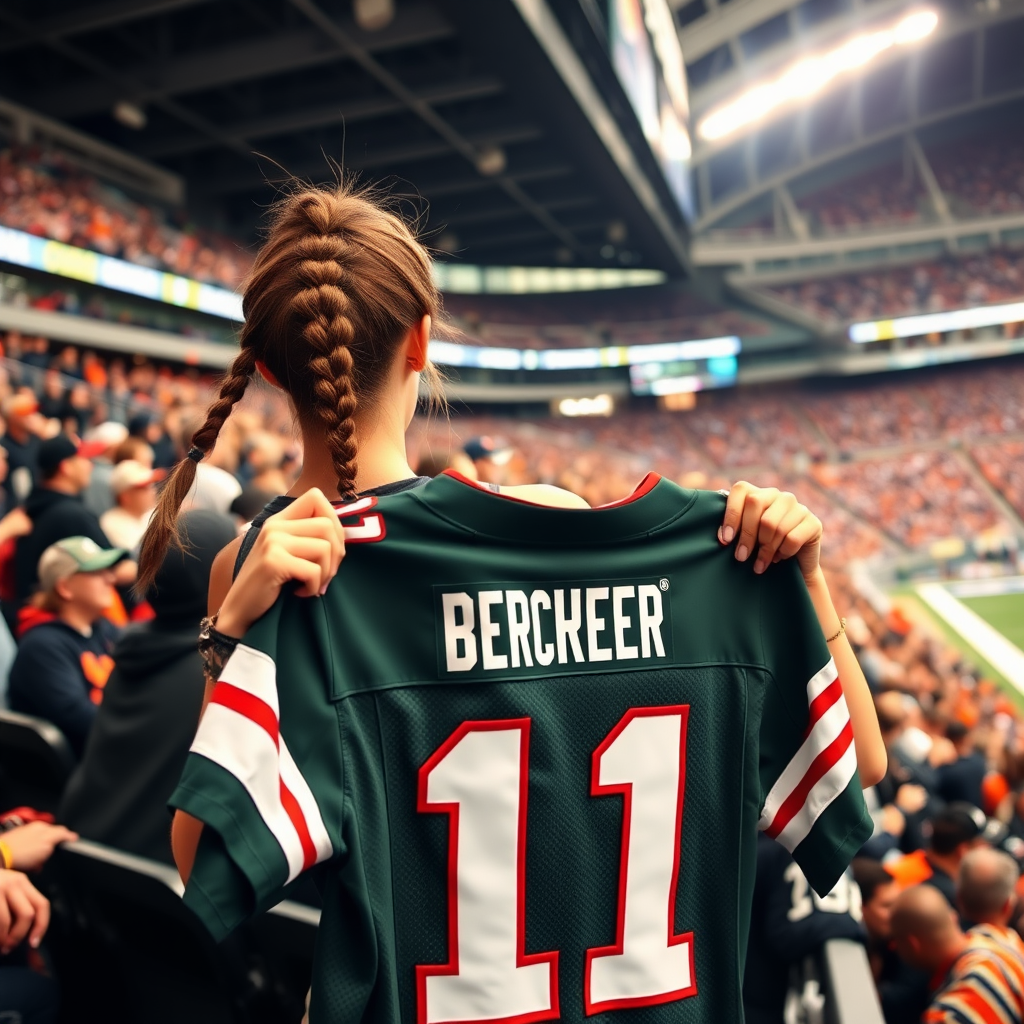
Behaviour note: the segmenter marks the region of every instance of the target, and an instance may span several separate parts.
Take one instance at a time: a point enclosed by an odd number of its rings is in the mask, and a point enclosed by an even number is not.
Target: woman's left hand
[[[804,578],[808,581],[818,572],[823,525],[792,493],[772,488],[758,488],[748,482],[740,481],[733,485],[729,493],[724,519],[718,533],[719,543],[728,544],[736,539],[735,556],[738,561],[747,561],[755,552],[754,573],[763,573],[770,564],[796,556]]]

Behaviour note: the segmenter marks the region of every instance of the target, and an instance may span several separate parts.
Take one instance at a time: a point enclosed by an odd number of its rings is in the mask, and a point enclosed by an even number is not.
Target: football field
[[[1018,700],[1024,699],[1024,576],[993,579],[921,584],[916,589],[917,595],[950,632],[954,634],[967,654],[974,652],[984,668],[989,666],[1002,681],[1015,691]]]

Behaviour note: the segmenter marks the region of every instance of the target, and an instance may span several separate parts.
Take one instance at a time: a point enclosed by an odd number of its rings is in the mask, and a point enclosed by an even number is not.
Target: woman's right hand
[[[252,624],[272,607],[285,584],[294,581],[299,583],[296,594],[306,597],[322,596],[336,573],[345,553],[344,531],[335,509],[319,488],[312,488],[285,508],[265,521],[253,546],[220,606],[216,629],[229,636],[241,638]]]

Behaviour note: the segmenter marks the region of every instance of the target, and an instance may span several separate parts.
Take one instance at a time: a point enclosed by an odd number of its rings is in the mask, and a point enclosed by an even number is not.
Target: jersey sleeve
[[[329,700],[328,669],[311,618],[324,614],[322,602],[285,596],[252,628],[228,661],[206,707],[179,783],[169,804],[199,819],[217,838],[200,843],[184,898],[218,940],[256,911],[273,905],[284,897],[283,888],[310,867],[345,852],[340,830],[343,813],[343,762],[337,710]]]
[[[762,653],[769,677],[765,692],[760,731],[759,766],[762,801],[759,828],[790,852],[819,896],[828,893],[872,831],[872,822],[865,805],[857,768],[852,726],[838,673],[797,565],[790,560],[771,567],[763,578],[760,621]]]

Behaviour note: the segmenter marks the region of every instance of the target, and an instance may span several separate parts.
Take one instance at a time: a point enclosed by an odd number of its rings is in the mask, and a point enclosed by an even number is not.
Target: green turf
[[[985,677],[995,680],[1017,706],[1024,711],[1024,695],[997,670],[924,602],[916,594],[910,584],[892,589],[891,594],[912,605],[930,621],[950,644],[961,651],[967,661],[976,666]]]
[[[960,598],[961,602],[985,620],[1018,647],[1024,650],[1024,593],[1011,593],[1002,595],[964,598]]]

